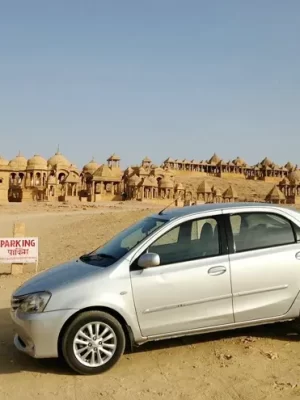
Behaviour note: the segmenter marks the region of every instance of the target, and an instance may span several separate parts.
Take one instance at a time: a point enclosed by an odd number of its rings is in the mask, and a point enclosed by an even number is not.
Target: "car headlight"
[[[42,313],[45,309],[52,295],[48,292],[39,292],[37,293],[30,294],[28,295],[23,297],[20,303],[19,308],[20,311],[26,313]]]

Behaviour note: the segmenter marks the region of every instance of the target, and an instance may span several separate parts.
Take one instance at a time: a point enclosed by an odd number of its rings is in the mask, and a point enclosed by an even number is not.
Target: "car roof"
[[[166,209],[160,215],[159,213],[154,215],[156,217],[163,217],[169,220],[177,218],[191,215],[201,213],[201,212],[218,211],[229,209],[245,208],[264,207],[269,208],[271,207],[275,209],[283,209],[287,210],[287,207],[281,207],[280,205],[268,203],[250,202],[237,202],[233,203],[212,203],[197,205]]]

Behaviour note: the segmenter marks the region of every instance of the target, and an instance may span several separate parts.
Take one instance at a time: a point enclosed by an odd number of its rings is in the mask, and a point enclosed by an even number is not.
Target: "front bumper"
[[[64,324],[77,310],[66,310],[52,311],[35,314],[28,314],[11,310],[11,317],[14,323],[16,334],[14,339],[14,343],[17,349],[35,358],[54,358],[58,357],[58,343],[59,335]]]

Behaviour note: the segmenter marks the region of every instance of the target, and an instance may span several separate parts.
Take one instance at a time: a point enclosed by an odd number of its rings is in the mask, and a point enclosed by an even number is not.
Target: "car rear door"
[[[131,272],[132,288],[137,315],[143,336],[159,336],[233,323],[233,314],[229,259],[227,247],[223,240],[225,236],[223,218],[220,213],[213,216],[191,220],[175,225],[153,241],[144,251],[160,254],[161,263],[159,266],[146,269],[140,269],[133,263]]]
[[[283,213],[274,210],[266,211],[259,210],[247,212],[236,212],[224,211],[228,218],[227,223],[230,246],[230,259],[233,300],[233,306],[235,322],[242,322],[266,319],[283,316],[289,311],[299,292],[300,284],[300,244],[297,239],[297,233],[298,227]]]

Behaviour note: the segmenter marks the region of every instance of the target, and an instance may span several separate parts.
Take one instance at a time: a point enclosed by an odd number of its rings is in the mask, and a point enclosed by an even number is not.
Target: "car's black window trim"
[[[237,215],[235,214],[224,214],[223,217],[223,223],[224,225],[226,238],[228,250],[228,254],[231,254],[235,253],[235,247],[234,240],[230,218],[231,215]]]
[[[257,251],[267,249],[293,245],[300,241],[298,238],[298,234],[296,228],[300,229],[294,222],[290,220],[286,217],[279,214],[273,212],[259,211],[247,211],[245,212],[238,212],[234,213],[224,214],[225,220],[224,224],[225,224],[228,243],[229,254],[239,254],[253,251]],[[237,215],[246,215],[248,214],[260,214],[273,215],[281,218],[290,224],[293,232],[294,237],[294,241],[289,243],[274,245],[255,248],[247,249],[239,251],[236,251],[235,246],[234,237],[231,224],[230,217]]]
[[[161,237],[166,234],[173,229],[187,222],[191,222],[191,224],[196,221],[208,219],[215,219],[217,223],[218,227],[219,245],[219,254],[215,255],[201,257],[197,257],[192,259],[180,261],[172,262],[158,266],[159,267],[164,267],[172,265],[179,263],[183,263],[182,264],[198,260],[212,259],[218,257],[229,254],[228,240],[227,236],[224,221],[225,223],[224,214],[218,214],[216,215],[212,215],[200,217],[195,218],[190,220],[184,221],[175,226],[174,226],[160,236],[157,240]],[[143,269],[138,266],[138,260],[140,256],[148,251],[149,245],[148,248],[133,261],[130,266],[130,271],[135,271]],[[152,268],[157,268],[156,266]]]
[[[296,237],[296,240],[299,244],[300,240],[300,227],[293,222],[292,224],[294,228]]]

